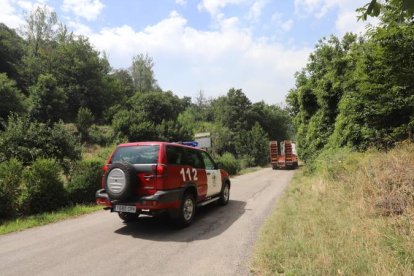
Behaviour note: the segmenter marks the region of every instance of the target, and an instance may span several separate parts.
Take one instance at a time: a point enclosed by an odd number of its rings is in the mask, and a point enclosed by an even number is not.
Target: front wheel
[[[218,203],[223,206],[228,204],[230,195],[230,184],[227,182],[226,182],[220,194],[220,199],[219,197]]]
[[[118,214],[121,220],[122,219],[125,223],[134,222],[138,221],[139,215],[140,214],[128,213],[122,212],[118,212]]]

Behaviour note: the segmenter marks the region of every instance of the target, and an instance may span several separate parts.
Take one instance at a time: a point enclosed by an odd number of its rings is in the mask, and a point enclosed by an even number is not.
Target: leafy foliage
[[[69,161],[80,160],[80,147],[76,138],[66,130],[62,124],[58,123],[50,126],[37,122],[33,122],[27,117],[11,116],[5,130],[0,133],[0,157],[7,160],[15,157],[25,165],[30,165],[37,159],[42,157],[47,158],[54,158],[62,165],[67,168]]]
[[[40,75],[36,84],[29,89],[30,93],[30,100],[31,104],[30,113],[32,117],[39,121],[44,122],[56,122],[65,117],[67,112],[65,104],[67,100],[67,96],[62,88],[58,86],[58,82],[54,76],[50,74]]]
[[[22,113],[25,111],[24,96],[16,86],[15,81],[11,80],[7,77],[5,73],[0,73],[0,100],[1,98],[0,105],[0,123],[5,122],[11,113]],[[2,128],[0,125],[0,129]]]
[[[92,126],[94,118],[92,112],[87,108],[81,107],[78,112],[76,120],[76,126],[81,136],[81,140],[85,140],[88,138],[89,134],[89,128]]]
[[[236,158],[235,159],[234,155],[228,152],[225,152],[225,153],[217,158],[216,157],[216,161],[222,164],[224,170],[225,170],[231,175],[236,175],[240,170],[240,165]]]
[[[154,68],[154,62],[152,58],[147,54],[139,54],[134,56],[132,61],[131,72],[132,77],[135,91],[142,93],[154,91],[160,90],[154,77],[153,66]]]
[[[13,30],[8,27],[2,23],[0,23],[0,72],[4,72],[11,79],[15,80],[19,84],[18,88],[22,89],[22,81],[20,72],[22,68],[22,58],[25,52],[25,41]]]
[[[391,0],[390,4],[385,6],[385,14],[381,26],[370,30],[365,39],[358,39],[354,36],[348,34],[340,41],[334,37],[328,40],[322,40],[316,47],[315,52],[311,54],[310,61],[305,69],[300,73],[296,75],[296,88],[291,90],[287,98],[289,110],[294,117],[299,146],[299,155],[306,160],[311,160],[317,156],[320,151],[327,147],[337,148],[347,146],[354,149],[364,150],[369,147],[390,148],[400,141],[407,139],[412,139],[414,114],[414,87],[413,62],[414,58],[412,48],[414,41],[414,32],[411,23],[391,21],[388,15],[396,10]]]
[[[72,204],[83,203],[90,203],[95,202],[95,192],[101,187],[102,165],[102,160],[98,159],[91,159],[85,160],[79,162],[71,174],[72,176],[67,188],[69,200]]]
[[[21,212],[26,215],[33,214],[55,210],[65,205],[66,205],[66,199],[65,192],[62,180],[60,178],[60,167],[56,161],[45,159],[36,159],[31,166],[26,168],[23,173],[22,186],[22,192],[20,200]]]
[[[23,169],[23,165],[16,159],[11,159],[0,164],[0,220],[5,218],[9,218],[15,216],[18,209],[19,205],[18,199],[21,192],[21,181]]]
[[[362,7],[356,10],[360,13],[358,20],[367,20],[368,16],[374,17],[378,17],[382,13],[386,20],[391,15],[395,21],[397,19],[400,21],[408,20],[412,20],[414,15],[414,1],[410,0],[388,0],[386,1],[372,0]]]

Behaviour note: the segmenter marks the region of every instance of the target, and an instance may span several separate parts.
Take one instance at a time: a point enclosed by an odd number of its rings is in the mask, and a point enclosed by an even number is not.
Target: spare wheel
[[[110,165],[106,173],[105,178],[105,189],[111,200],[126,200],[131,197],[136,189],[137,185],[137,178],[134,173],[135,172],[134,168],[131,164],[123,163],[115,163]]]

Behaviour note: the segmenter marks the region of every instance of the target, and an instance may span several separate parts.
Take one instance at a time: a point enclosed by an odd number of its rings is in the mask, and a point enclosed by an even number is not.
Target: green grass
[[[311,174],[302,168],[295,175],[291,184],[262,229],[250,267],[254,275],[274,275],[278,274],[299,275],[412,275],[414,268],[414,212],[412,203],[414,191],[414,146],[410,145],[387,153],[369,152],[364,154],[346,152],[333,153],[316,165],[316,171]],[[392,197],[392,202],[405,202],[403,213],[392,213],[392,208],[384,212],[384,205],[377,204]]]
[[[31,216],[17,218],[13,220],[0,221],[0,235],[18,231],[38,226],[40,226],[56,222],[70,218],[79,216],[97,211],[102,209],[102,207],[97,205],[76,205],[76,206],[64,208],[60,210],[54,212],[39,214]]]

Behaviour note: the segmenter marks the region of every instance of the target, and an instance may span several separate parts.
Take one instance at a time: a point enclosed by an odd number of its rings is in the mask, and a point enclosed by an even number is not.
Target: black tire
[[[138,221],[139,215],[139,214],[130,213],[118,212],[119,217],[120,217],[125,223],[134,222]]]
[[[221,192],[220,195],[220,199],[219,197],[218,203],[219,205],[224,206],[228,204],[230,196],[230,184],[227,182],[225,182]]]
[[[137,186],[137,178],[135,174],[135,169],[131,164],[125,163],[115,163],[110,165],[105,175],[105,189],[111,201],[112,200],[117,200],[122,201],[126,200],[132,196]],[[125,185],[123,189],[119,192],[115,192],[111,191],[108,187],[108,177],[111,172],[116,169],[120,169],[124,174],[125,178]]]
[[[176,210],[172,216],[173,220],[176,225],[177,226],[181,228],[186,227],[191,224],[192,221],[195,215],[196,208],[196,204],[194,195],[192,193],[186,192],[183,196],[181,204],[179,210]]]

